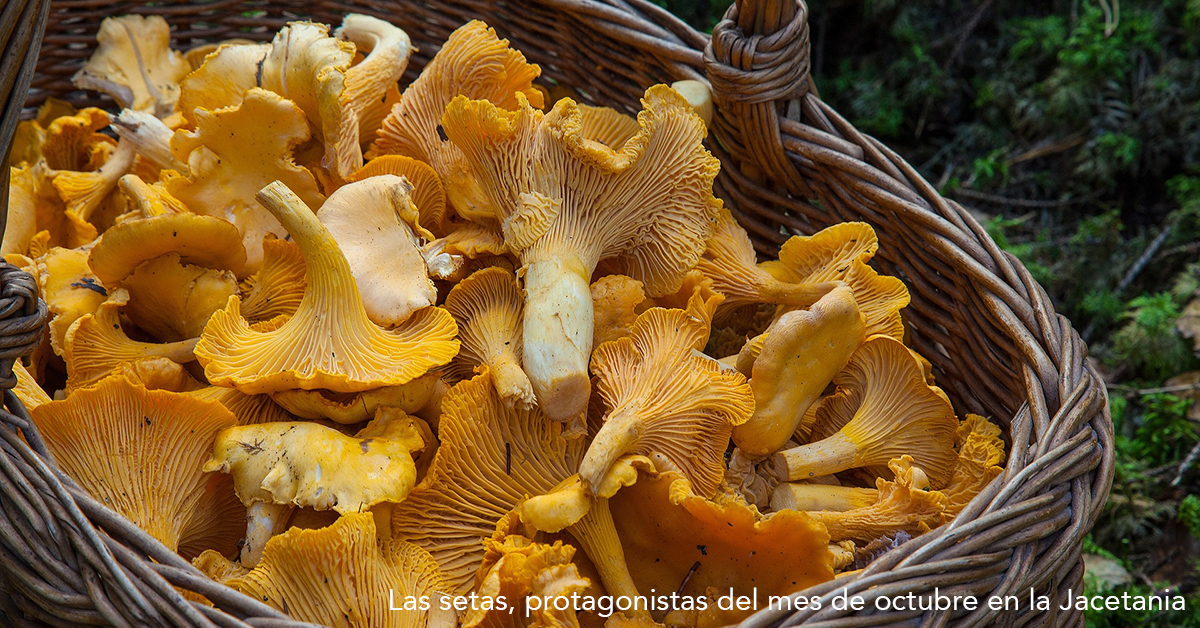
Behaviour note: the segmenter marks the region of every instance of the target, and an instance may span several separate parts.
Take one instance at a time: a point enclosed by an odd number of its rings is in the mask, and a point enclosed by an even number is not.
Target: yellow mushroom
[[[590,389],[586,369],[594,330],[590,280],[600,260],[609,259],[614,270],[643,282],[648,294],[655,296],[678,291],[686,272],[700,256],[721,204],[712,195],[712,182],[720,165],[702,146],[703,124],[681,97],[664,85],[647,89],[639,119],[640,131],[618,150],[580,136],[581,111],[571,99],[560,100],[547,115],[535,110],[518,94],[522,107],[513,112],[459,95],[448,107],[442,119],[448,139],[462,150],[475,184],[459,186],[443,175],[452,204],[500,219],[507,246],[521,256],[526,293],[523,363],[543,411],[553,420],[568,421],[584,414]]]
[[[179,93],[179,82],[191,69],[182,54],[170,48],[170,32],[166,21],[160,16],[127,15],[102,20],[97,37],[99,46],[83,67],[72,79],[76,87],[105,92],[122,107],[151,112],[162,119],[174,112]]]
[[[160,341],[169,342],[199,337],[212,313],[223,308],[229,297],[238,293],[238,282],[232,272],[216,270],[182,263],[178,254],[171,253],[142,263],[119,284],[130,293],[130,300],[124,312],[138,327]]]
[[[425,162],[404,155],[384,155],[373,159],[350,176],[348,180],[352,182],[383,175],[393,175],[405,177],[413,185],[412,200],[418,211],[421,225],[435,233],[442,233],[446,210],[446,198],[440,178],[435,170]]]
[[[298,308],[307,288],[305,261],[301,249],[295,243],[268,235],[262,243],[263,262],[256,272],[240,284],[241,311],[247,320],[258,322],[265,321],[284,315],[291,316]]]
[[[607,275],[592,283],[591,290],[594,312],[593,346],[598,347],[606,342],[629,336],[639,314],[643,313],[649,305],[640,281],[621,275]]]
[[[377,139],[368,154],[371,158],[382,155],[404,155],[429,163],[447,186],[466,182],[462,153],[457,146],[443,140],[442,116],[448,104],[458,95],[489,101],[505,109],[516,109],[519,105],[516,94],[521,94],[538,108],[542,106],[541,94],[532,88],[532,82],[540,73],[540,67],[528,63],[520,52],[510,48],[507,40],[497,38],[496,32],[480,20],[473,20],[455,30],[414,82],[406,88],[400,100],[384,120]],[[473,208],[454,206],[460,216],[476,220],[489,220],[495,217],[489,213],[477,213]]]
[[[483,603],[467,610],[461,622],[462,628],[525,628],[528,617],[538,626],[561,628],[578,628],[579,624],[571,594],[582,595],[591,585],[572,561],[576,548],[561,541],[542,542],[526,537],[517,513],[510,513],[498,522],[495,533],[483,542],[486,551],[476,576],[473,592],[483,600],[504,600],[506,608],[485,608]],[[567,598],[556,602],[558,597]]]
[[[196,109],[195,130],[178,130],[172,140],[172,152],[180,160],[188,163],[188,175],[169,176],[165,182],[167,191],[196,213],[224,219],[236,225],[242,235],[246,254],[246,272],[254,272],[262,263],[262,242],[265,235],[285,236],[286,232],[271,214],[255,203],[255,194],[266,185],[278,179],[312,207],[319,207],[324,200],[311,173],[293,162],[292,151],[310,137],[304,112],[291,102],[271,92],[256,88],[250,90],[238,106],[214,110]]]
[[[772,461],[772,472],[783,481],[823,476],[854,468],[886,465],[889,461],[908,454],[928,474],[934,488],[946,486],[956,456],[953,445],[957,422],[945,392],[926,384],[920,366],[902,343],[888,336],[875,336],[861,345],[847,365],[833,380],[836,385],[850,390],[853,394],[828,398],[821,406],[842,420],[836,432],[829,436],[776,454]]]
[[[672,83],[671,87],[684,96],[696,112],[703,120],[707,126],[711,126],[714,111],[711,90],[706,83],[695,80],[682,80]]]
[[[879,500],[879,490],[847,486],[834,486],[801,482],[782,483],[774,489],[770,498],[770,506],[772,510],[828,511],[839,512],[872,506]]]
[[[698,292],[689,310],[653,308],[639,316],[630,336],[599,346],[592,357],[592,371],[597,377],[597,390],[609,410],[589,447],[579,470],[584,482],[593,489],[605,478],[614,462],[622,455],[660,453],[681,468],[700,494],[712,497],[721,481],[731,430],[749,419],[754,408],[751,388],[741,374],[724,370],[716,362],[695,353],[707,340],[711,315],[720,297],[704,302]]]
[[[449,373],[451,381],[469,379],[477,367],[486,366],[490,372],[498,392],[508,406],[528,410],[536,405],[532,387],[521,365],[520,353],[522,330],[523,297],[513,272],[500,268],[487,268],[471,275],[455,286],[446,297],[445,306],[454,318],[458,327],[462,344],[459,353],[450,364]]]
[[[211,383],[235,387],[249,394],[294,389],[327,389],[339,392],[354,392],[407,383],[436,366],[447,363],[458,351],[457,330],[452,317],[443,308],[427,307],[413,314],[399,329],[383,330],[368,319],[348,264],[333,237],[301,199],[277,181],[263,189],[258,198],[298,244],[305,256],[307,289],[295,314],[268,331],[256,331],[240,314],[240,299],[231,297],[226,307],[212,316],[195,350]]]
[[[152,343],[133,340],[126,334],[120,321],[119,312],[128,304],[129,294],[125,289],[117,289],[91,314],[86,314],[71,324],[65,335],[63,343],[68,376],[66,386],[68,391],[91,385],[128,363],[146,358],[161,357],[180,365],[196,360],[193,351],[196,345],[197,338],[168,343]]]
[[[852,540],[866,542],[901,531],[916,535],[925,532],[939,524],[948,502],[946,496],[939,492],[931,490],[929,479],[921,468],[913,466],[913,458],[906,455],[887,463],[896,478],[892,481],[881,478],[876,479],[877,500],[870,505],[837,512],[829,510],[807,512],[809,516],[824,525],[833,541]]]
[[[471,589],[472,579],[485,551],[481,542],[491,536],[498,521],[530,495],[545,494],[574,473],[583,452],[584,442],[562,438],[562,425],[548,420],[538,411],[509,408],[501,399],[489,372],[485,372],[452,388],[442,402],[438,433],[441,444],[426,477],[394,511],[392,527],[396,537],[406,539],[429,551],[440,565],[453,593],[464,594]]]
[[[412,184],[405,179],[394,175],[380,175],[342,186],[329,197],[317,212],[318,218],[336,242],[346,259],[362,300],[363,307],[371,321],[382,327],[393,327],[407,320],[414,312],[434,304],[437,297],[437,290],[428,274],[420,242],[434,236],[420,227],[416,208],[412,202]]]
[[[391,93],[397,91],[397,84],[406,69],[409,57],[414,49],[407,34],[401,29],[380,19],[360,14],[347,14],[335,33],[336,37],[354,44],[358,52],[366,56],[346,70],[344,90],[340,97],[343,107],[341,125],[348,136],[353,133],[356,145],[353,149],[337,154],[337,165],[333,170],[342,178],[346,178],[363,166],[361,149],[357,145],[373,139],[388,109],[376,106],[389,98]]]
[[[441,610],[441,597],[447,593],[447,585],[427,552],[405,541],[378,542],[374,522],[369,514],[350,513],[328,527],[316,530],[292,529],[270,540],[264,550],[261,563],[246,574],[226,580],[223,584],[287,613],[295,619],[325,626],[367,628],[455,628],[454,613]],[[397,610],[392,608],[392,600],[401,608],[405,599],[428,601],[430,609]]]
[[[219,45],[205,56],[200,66],[185,77],[180,84],[179,109],[186,122],[193,125],[197,122],[197,109],[212,111],[241,104],[244,95],[253,88],[261,86],[257,74],[271,48],[271,44],[227,42]]]
[[[351,437],[319,424],[298,422],[231,426],[217,435],[210,460],[203,465],[205,470],[231,474],[237,495],[247,507],[264,514],[266,519],[279,519],[290,506],[305,506],[344,514],[363,511],[385,502],[395,503],[404,500],[416,483],[416,469],[411,453],[426,446],[411,417],[398,417],[377,434],[363,437]],[[240,562],[247,567],[256,564],[264,543],[278,527],[277,520],[267,525],[261,520],[251,517]]]
[[[88,250],[70,249],[56,247],[35,261],[33,272],[38,279],[42,299],[46,302],[51,318],[49,323],[50,333],[50,344],[56,354],[63,355],[65,348],[65,338],[70,327],[82,316],[96,312],[109,296],[108,292],[88,266]]]
[[[752,362],[750,384],[754,394],[755,409],[751,419],[733,429],[733,440],[742,451],[753,456],[764,456],[775,452],[785,445],[807,412],[865,339],[865,323],[849,287],[839,287],[828,293],[808,309],[789,312],[773,323],[764,336],[759,355]],[[739,367],[744,366],[739,353]]]
[[[121,141],[131,146],[137,155],[159,169],[169,169],[181,172],[187,172],[187,166],[176,158],[171,152],[170,141],[175,131],[161,120],[149,113],[130,109],[125,109],[112,122],[112,128],[117,134]]]
[[[32,416],[57,464],[85,490],[173,550],[192,540],[183,534],[189,530],[193,536],[206,530],[196,519],[204,515],[206,485],[212,475],[200,469],[217,433],[235,424],[235,418],[221,405],[166,391],[148,391],[120,377],[106,379],[93,388],[77,391],[64,400],[45,403],[32,410]],[[220,502],[215,498],[206,502],[212,505]]]
[[[711,501],[693,492],[689,482],[676,472],[643,473],[636,483],[621,489],[608,501],[623,550],[638,591],[660,595],[675,592],[694,598],[708,596],[708,608],[676,611],[670,615],[670,624],[707,628],[735,624],[751,614],[753,610],[718,608],[717,599],[721,595],[748,596],[781,596],[833,579],[833,558],[828,548],[830,538],[821,524],[803,512],[783,511],[764,516],[755,509],[725,496]],[[653,614],[657,620],[664,620],[663,612]]]
[[[967,414],[966,418],[961,422],[956,433],[956,446],[958,457],[954,464],[949,482],[940,490],[949,499],[944,513],[947,520],[957,516],[967,504],[993,480],[1003,473],[1002,465],[1006,456],[1000,428],[979,415]]]

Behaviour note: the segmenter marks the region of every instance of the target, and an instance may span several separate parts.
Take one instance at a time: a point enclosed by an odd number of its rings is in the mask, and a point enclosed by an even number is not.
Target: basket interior
[[[706,37],[641,0],[614,0],[609,3],[571,3],[570,11],[555,9],[556,2],[522,3],[485,0],[459,0],[434,4],[357,0],[304,2],[297,0],[269,1],[224,0],[159,4],[89,0],[55,0],[25,115],[50,95],[84,106],[114,107],[104,96],[75,90],[69,79],[91,53],[99,25],[105,17],[132,13],[164,15],[173,29],[173,45],[179,50],[230,38],[269,40],[287,21],[309,19],[337,26],[346,13],[357,12],[380,17],[406,29],[417,49],[410,62],[405,80],[413,79],[454,29],[471,19],[482,19],[542,68],[545,79],[572,87],[586,101],[636,112],[646,86],[700,76],[703,70],[698,49]],[[960,412],[976,412],[1006,424],[1028,399],[1031,391],[1019,364],[1030,361],[1028,350],[1012,340],[1012,325],[998,319],[986,290],[949,255],[963,244],[950,242],[943,248],[929,232],[928,220],[947,221],[914,202],[910,210],[862,193],[861,181],[847,181],[845,172],[798,158],[798,171],[810,181],[813,198],[798,198],[742,175],[719,147],[741,139],[723,137],[717,124],[709,144],[726,159],[718,182],[719,194],[737,215],[756,215],[758,228],[749,231],[760,251],[776,250],[781,233],[810,233],[837,222],[862,219],[876,228],[881,246],[873,265],[906,281],[913,298],[904,315],[911,331],[910,344],[934,363],[935,375]],[[647,43],[644,50],[630,44],[630,29],[608,19],[622,11],[612,6],[633,6],[654,16],[657,37],[695,51],[690,58],[652,53],[655,45]],[[890,169],[884,160],[866,153],[861,159],[886,172]],[[787,215],[786,227],[770,216]],[[1057,398],[1058,390],[1046,390],[1048,397]]]

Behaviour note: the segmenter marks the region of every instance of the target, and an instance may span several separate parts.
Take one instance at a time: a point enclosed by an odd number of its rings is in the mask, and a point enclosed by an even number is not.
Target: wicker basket
[[[336,25],[347,11],[374,14],[405,28],[420,49],[409,69],[414,76],[453,29],[471,18],[482,18],[544,69],[544,76],[579,89],[585,98],[634,111],[646,85],[688,78],[709,80],[717,106],[709,146],[723,164],[716,191],[751,234],[759,251],[769,255],[792,233],[809,233],[840,220],[865,220],[877,228],[881,246],[876,262],[881,271],[902,277],[913,295],[906,316],[912,345],[933,362],[937,378],[959,410],[991,416],[1007,426],[1012,452],[1004,474],[972,502],[954,522],[892,550],[860,573],[806,591],[824,597],[820,612],[759,612],[743,624],[756,627],[803,623],[822,626],[1081,625],[1081,613],[1057,610],[1060,598],[1082,586],[1081,540],[1096,520],[1109,490],[1113,466],[1112,430],[1104,385],[1086,359],[1086,346],[1022,265],[994,243],[970,215],[938,192],[894,152],[858,131],[819,99],[809,78],[807,14],[801,0],[739,0],[709,39],[646,0],[312,0],[215,0],[143,3],[103,0],[7,0],[0,12],[0,96],[5,104],[0,146],[7,146],[20,112],[52,95],[82,104],[109,104],[73,90],[68,78],[88,55],[101,19],[127,13],[159,13],[170,19],[178,49],[231,36],[266,40],[290,19],[309,18]],[[190,565],[91,498],[58,471],[14,395],[6,390],[0,442],[0,614],[17,625],[216,626],[300,626],[271,608],[209,581]],[[27,274],[0,269],[0,371],[8,376],[12,358],[32,351],[45,311]],[[870,613],[875,596],[932,593],[937,586],[943,595],[1029,595],[1030,588],[1055,600],[1050,611],[990,612]],[[867,611],[834,611],[829,601],[844,588],[867,599]],[[188,602],[176,587],[200,593],[216,603],[215,609]]]

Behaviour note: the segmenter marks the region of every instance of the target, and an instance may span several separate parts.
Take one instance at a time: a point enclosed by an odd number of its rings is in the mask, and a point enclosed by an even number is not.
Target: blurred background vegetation
[[[1111,497],[1102,519],[1086,542],[1090,590],[1180,591],[1189,596],[1189,612],[1172,614],[1089,613],[1091,626],[1200,626],[1200,359],[1200,163],[1200,0],[809,0],[813,71],[821,96],[858,127],[897,150],[945,194],[972,210],[1002,247],[1020,257],[1089,342],[1093,359],[1108,381],[1117,438],[1118,464]],[[729,0],[655,0],[701,30],[710,30],[729,5]]]

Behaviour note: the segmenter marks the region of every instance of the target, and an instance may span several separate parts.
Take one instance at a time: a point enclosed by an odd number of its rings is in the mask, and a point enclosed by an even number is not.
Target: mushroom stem
[[[595,492],[616,460],[629,452],[637,442],[644,423],[638,420],[637,413],[627,408],[623,408],[609,414],[605,419],[603,424],[592,441],[579,468],[580,477],[590,491]]]
[[[263,550],[268,540],[277,533],[281,531],[291,510],[291,505],[270,504],[262,501],[256,501],[247,507],[247,532],[244,544],[240,553],[240,562],[242,566],[248,569],[255,567],[261,559]]]
[[[828,475],[859,466],[859,448],[841,431],[826,439],[792,448],[776,454],[770,461],[770,472],[783,481],[792,481]]]
[[[593,307],[589,282],[591,271],[577,256],[564,256],[546,260],[527,263],[524,268],[526,298],[523,339],[524,347],[523,363],[542,411],[551,419],[565,422],[586,412],[590,389],[588,366],[593,334]]]
[[[773,510],[827,511],[842,512],[872,505],[878,501],[880,492],[876,489],[796,483],[785,483],[775,488],[771,496],[770,503]]]
[[[608,593],[615,598],[624,597],[633,601],[640,595],[630,573],[607,499],[600,499],[595,502],[586,515],[567,529],[579,543],[596,568],[603,584]],[[629,612],[630,616],[650,618],[648,611],[639,605],[635,605]]]
[[[393,537],[392,530],[392,518],[395,507],[395,502],[381,502],[371,507],[370,511],[374,519],[376,530],[378,540],[382,542],[389,540]]]
[[[523,410],[530,410],[536,406],[536,400],[529,378],[519,363],[514,352],[508,351],[495,357],[495,361],[490,366],[495,384],[503,400],[511,407]]]
[[[795,307],[805,308],[813,305],[823,297],[834,289],[845,284],[840,281],[833,281],[814,283],[789,283],[773,279],[765,284],[762,289],[762,298],[763,302],[780,304]]]

